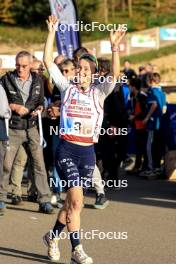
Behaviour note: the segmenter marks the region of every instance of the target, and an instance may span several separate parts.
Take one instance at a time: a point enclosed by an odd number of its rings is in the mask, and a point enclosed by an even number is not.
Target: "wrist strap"
[[[111,49],[112,52],[120,52],[120,47],[118,46],[112,46]]]

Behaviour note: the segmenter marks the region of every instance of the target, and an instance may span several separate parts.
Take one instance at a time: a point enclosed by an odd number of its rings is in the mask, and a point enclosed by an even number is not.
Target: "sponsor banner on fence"
[[[133,35],[131,38],[131,47],[135,47],[148,48],[156,48],[157,44],[156,37],[151,35],[145,35],[139,34],[137,35]]]
[[[2,60],[2,69],[11,69],[15,68],[15,59],[16,55],[0,55],[0,57]]]
[[[171,41],[176,40],[176,28],[160,28],[160,39],[162,40],[166,40]]]
[[[43,61],[43,53],[45,52],[41,51],[35,51],[34,54],[35,57],[39,60]],[[53,52],[53,58],[55,58],[58,54],[58,52]]]
[[[2,69],[14,69],[15,67],[16,62],[15,61],[16,55],[0,54],[0,59],[2,59]],[[35,51],[33,54],[37,59],[42,61],[43,59],[43,51]],[[57,56],[58,54],[58,52],[53,52],[53,58]]]

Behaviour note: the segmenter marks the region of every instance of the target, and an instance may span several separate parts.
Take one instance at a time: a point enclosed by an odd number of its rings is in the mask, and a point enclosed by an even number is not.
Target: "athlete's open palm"
[[[48,31],[51,32],[55,32],[56,30],[56,23],[59,21],[57,17],[53,15],[52,15],[48,17],[48,21],[47,19],[46,22],[48,27]]]
[[[111,31],[110,34],[110,41],[112,46],[118,46],[120,43],[122,39],[125,35],[126,32],[121,30],[116,30],[118,31]]]

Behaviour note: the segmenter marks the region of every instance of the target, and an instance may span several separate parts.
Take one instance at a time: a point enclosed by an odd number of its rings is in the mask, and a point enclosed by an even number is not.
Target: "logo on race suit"
[[[82,100],[78,99],[78,103],[82,105],[90,105],[92,103],[90,101]]]
[[[77,104],[77,100],[75,99],[71,99],[71,104],[72,104],[76,105]]]
[[[91,104],[89,100],[87,103],[86,100],[82,100],[78,99],[79,100],[75,99],[70,99],[72,100],[68,100],[68,104],[69,103],[73,105],[79,105],[77,104],[82,105],[90,105]]]

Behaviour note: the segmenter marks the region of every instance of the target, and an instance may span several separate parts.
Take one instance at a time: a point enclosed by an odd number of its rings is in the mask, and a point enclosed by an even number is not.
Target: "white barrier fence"
[[[123,56],[128,55],[135,54],[161,48],[162,47],[170,46],[171,45],[176,44],[176,24],[171,24],[166,26],[161,27],[157,27],[150,29],[146,29],[146,30],[128,33],[122,42],[120,46],[121,54]],[[110,43],[108,39],[102,39],[104,40],[99,40],[86,43],[82,45],[90,49],[95,50],[97,57],[105,56],[109,56],[111,53],[111,47]],[[2,68],[6,69],[15,68],[15,55],[6,55],[2,54],[0,57],[2,60]],[[36,51],[32,53],[37,59],[42,60],[43,58],[43,51]],[[56,51],[53,55],[55,57],[58,55]]]

